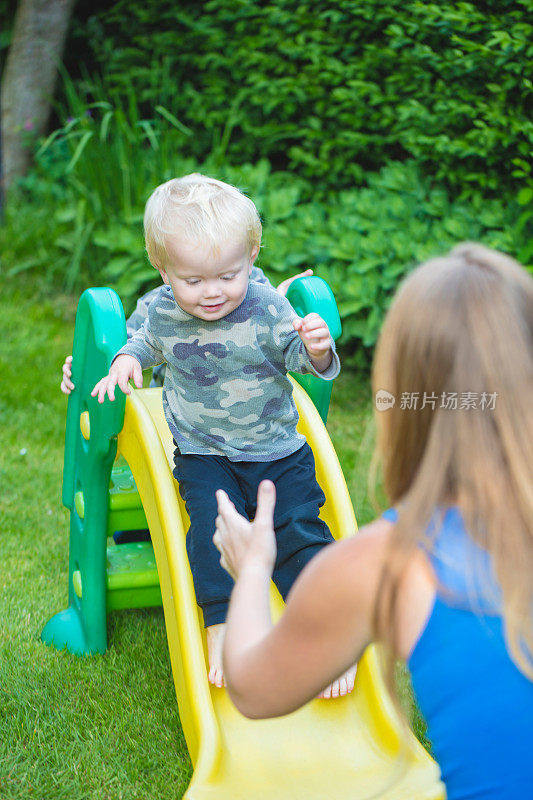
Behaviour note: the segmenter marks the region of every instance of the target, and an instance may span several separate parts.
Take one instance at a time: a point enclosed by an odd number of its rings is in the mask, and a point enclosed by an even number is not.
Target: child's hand
[[[129,379],[133,378],[136,388],[142,388],[142,367],[138,360],[132,356],[125,354],[121,354],[113,362],[108,375],[103,378],[96,384],[91,393],[93,397],[98,395],[98,402],[103,403],[106,394],[112,402],[115,398],[115,387],[118,383],[119,388],[128,395],[132,392],[128,384]]]
[[[301,273],[285,280],[280,283],[277,287],[276,291],[283,296],[286,296],[288,289],[292,282],[298,279],[303,277],[307,277],[313,275],[313,269],[307,269]]]
[[[294,320],[293,324],[295,329],[298,333],[314,366],[317,371],[322,372],[327,369],[332,360],[331,337],[327,324],[318,314],[313,312],[307,315],[302,319],[298,318]]]
[[[65,361],[62,367],[62,371],[63,375],[60,387],[61,391],[66,395],[69,395],[75,387],[71,380],[71,375],[72,355],[66,357]]]

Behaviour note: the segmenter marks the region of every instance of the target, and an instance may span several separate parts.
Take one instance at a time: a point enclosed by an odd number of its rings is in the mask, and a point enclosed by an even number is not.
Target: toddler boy
[[[217,512],[215,490],[224,489],[239,512],[253,518],[258,485],[265,477],[275,482],[278,500],[275,519],[278,553],[273,578],[284,598],[304,564],[334,539],[318,515],[325,498],[316,480],[313,455],[304,437],[295,430],[298,419],[287,371],[312,372],[329,381],[339,373],[339,362],[327,325],[316,313],[299,320],[288,301],[267,284],[249,280],[261,242],[261,224],[254,203],[234,187],[197,173],[159,185],[147,202],[144,219],[146,247],[151,263],[158,269],[165,283],[149,306],[147,319],[116,356],[107,375],[91,391],[102,403],[106,394],[113,401],[116,384],[129,395],[128,379],[142,387],[142,370],[166,362],[163,396],[164,413],[176,445],[173,471],[190,518],[187,547],[198,605],[202,608],[208,641],[209,681],[220,687],[223,683],[221,649],[224,624],[233,582],[220,565],[218,552],[212,542]]]
[[[148,309],[151,302],[159,293],[161,287],[157,286],[147,292],[138,299],[135,309],[126,321],[126,327],[128,339],[141,327],[148,315]],[[65,395],[69,395],[75,388],[72,378],[72,356],[68,354],[62,367],[62,372],[60,388]],[[307,269],[299,274],[284,280],[277,286],[276,291],[285,296],[291,283],[299,278],[313,275],[313,269]],[[164,363],[154,367],[150,384],[151,387],[163,386],[166,365]],[[254,265],[250,275],[250,280],[271,285],[262,269]]]

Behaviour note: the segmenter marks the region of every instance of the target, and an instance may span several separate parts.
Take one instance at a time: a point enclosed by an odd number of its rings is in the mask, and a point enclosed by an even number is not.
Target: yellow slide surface
[[[315,700],[298,711],[277,720],[246,720],[233,706],[225,690],[211,687],[207,679],[206,643],[200,611],[197,606],[185,545],[188,518],[169,465],[173,458],[173,443],[163,414],[160,388],[134,391],[127,400],[124,427],[119,437],[119,450],[130,465],[147,517],[158,567],[173,674],[181,721],[194,768],[193,778],[184,796],[185,800],[263,800],[369,800],[376,797],[391,800],[444,800],[445,794],[437,766],[412,734],[407,737],[386,695],[373,646],[367,649],[360,663],[353,694],[336,700]],[[346,485],[335,451],[318,413],[306,393],[296,384],[294,394],[300,415],[300,428],[314,451],[318,479],[326,495],[323,517],[337,539],[355,533],[356,523]],[[274,614],[282,614],[282,602],[273,586],[272,599]]]

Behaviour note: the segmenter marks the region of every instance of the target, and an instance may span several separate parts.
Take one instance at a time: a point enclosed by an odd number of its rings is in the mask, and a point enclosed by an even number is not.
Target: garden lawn
[[[109,649],[104,656],[81,658],[43,646],[39,637],[46,620],[67,605],[68,514],[61,504],[61,490],[66,399],[59,391],[61,366],[72,345],[76,301],[68,296],[50,296],[38,279],[28,279],[22,284],[4,277],[0,279],[3,333],[0,342],[0,486],[0,509],[2,552],[0,607],[0,799],[9,800],[34,797],[45,800],[149,800],[182,796],[190,780],[191,766],[178,715],[162,609],[114,612],[109,617]],[[334,386],[329,428],[345,474],[360,525],[374,516],[367,498],[367,476],[372,447],[371,401],[368,380],[345,370]]]

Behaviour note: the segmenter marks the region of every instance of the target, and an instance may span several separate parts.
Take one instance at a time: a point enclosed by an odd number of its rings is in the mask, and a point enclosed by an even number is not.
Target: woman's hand
[[[213,542],[221,554],[220,563],[236,581],[244,567],[253,567],[258,566],[260,570],[272,574],[276,558],[277,549],[273,523],[273,516],[276,500],[275,485],[270,481],[262,481],[258,488],[256,515],[253,524],[239,514],[225,492],[221,490],[217,490],[218,514]]]

